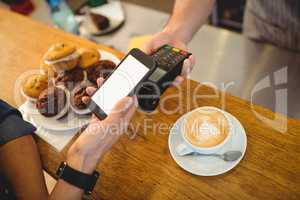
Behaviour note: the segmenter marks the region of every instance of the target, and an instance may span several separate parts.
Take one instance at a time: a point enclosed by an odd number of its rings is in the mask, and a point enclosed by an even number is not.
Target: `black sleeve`
[[[8,104],[1,100],[0,101],[0,146],[4,145],[10,141],[22,136],[28,135],[32,134],[36,130],[34,126],[27,122],[22,119],[22,116],[20,112],[16,109],[12,107]]]

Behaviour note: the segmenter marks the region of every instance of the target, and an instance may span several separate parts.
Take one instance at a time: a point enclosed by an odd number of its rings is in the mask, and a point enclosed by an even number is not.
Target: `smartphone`
[[[111,74],[105,81],[99,89],[94,93],[88,106],[91,111],[100,119],[105,119],[110,113],[117,102],[126,96],[134,94],[136,88],[154,72],[156,64],[153,59],[148,55],[144,53],[140,50],[135,48],[136,49],[132,49]]]

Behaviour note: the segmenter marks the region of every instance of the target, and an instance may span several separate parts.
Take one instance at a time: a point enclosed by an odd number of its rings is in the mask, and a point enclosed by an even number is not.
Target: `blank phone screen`
[[[149,70],[149,68],[139,61],[134,57],[132,55],[128,55],[126,59],[124,60],[112,74],[97,91],[92,97],[92,100],[107,114],[109,114],[117,102],[129,94],[142,79],[146,75]]]

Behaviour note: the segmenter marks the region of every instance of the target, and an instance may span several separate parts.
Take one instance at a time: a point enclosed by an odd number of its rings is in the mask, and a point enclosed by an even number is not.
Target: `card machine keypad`
[[[153,73],[149,77],[145,84],[138,93],[138,97],[139,103],[140,108],[146,111],[153,111],[158,104],[160,95],[167,89],[177,76],[181,74],[182,67],[184,60],[188,58],[191,54],[183,50],[173,47],[169,45],[164,45],[151,55],[156,64],[156,68]],[[139,98],[139,94],[144,97]],[[149,95],[146,98],[145,95]]]

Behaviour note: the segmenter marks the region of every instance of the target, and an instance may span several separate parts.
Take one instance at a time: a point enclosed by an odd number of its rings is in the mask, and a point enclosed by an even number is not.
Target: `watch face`
[[[58,177],[62,177],[60,176],[62,175],[65,168],[67,164],[65,163],[67,162],[62,162],[57,170],[56,174]]]

